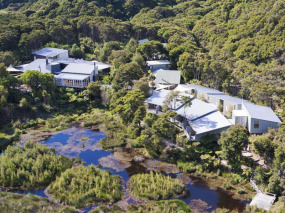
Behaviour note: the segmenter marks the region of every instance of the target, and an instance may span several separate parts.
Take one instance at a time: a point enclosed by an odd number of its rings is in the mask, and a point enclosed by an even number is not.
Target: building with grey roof
[[[166,60],[154,60],[152,61],[146,61],[146,63],[149,69],[153,72],[157,70],[162,69],[168,70],[170,66],[170,61]]]
[[[281,121],[271,108],[263,106],[256,105],[247,101],[226,95],[223,93],[213,89],[203,87],[199,85],[178,85],[172,92],[178,92],[176,103],[176,107],[172,107],[172,103],[167,107],[172,111],[176,112],[178,116],[176,120],[180,122],[183,129],[187,137],[191,140],[200,141],[203,136],[210,135],[218,135],[223,131],[224,131],[232,125],[236,125],[238,124],[246,127],[251,134],[259,134],[267,132],[269,128],[278,128]],[[165,101],[167,97],[171,92],[171,90],[162,90],[157,92],[145,101],[148,105],[148,109],[152,109],[151,113],[160,114],[163,105],[165,105]],[[228,106],[234,106],[228,120],[218,109],[221,103],[220,100],[222,100],[223,107]],[[204,101],[196,99],[190,94],[197,93],[198,90],[208,95],[209,99]],[[185,107],[181,102],[182,96],[188,96],[192,98],[191,106]],[[219,101],[214,101],[213,97]]]
[[[50,59],[54,60],[67,59],[69,57],[68,50],[61,49],[55,48],[47,47],[40,50],[33,52],[34,60],[39,59]]]
[[[159,85],[157,84],[164,85],[176,85],[180,84],[181,78],[181,71],[173,70],[163,70],[161,69],[156,72],[155,77],[156,77],[155,82],[156,87]]]
[[[149,39],[143,39],[136,41],[140,44],[142,44],[146,42],[149,42]]]

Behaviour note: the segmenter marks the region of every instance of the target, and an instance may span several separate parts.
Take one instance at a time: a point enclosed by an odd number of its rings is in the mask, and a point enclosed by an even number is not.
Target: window
[[[254,128],[259,128],[259,122],[258,121],[254,121]]]

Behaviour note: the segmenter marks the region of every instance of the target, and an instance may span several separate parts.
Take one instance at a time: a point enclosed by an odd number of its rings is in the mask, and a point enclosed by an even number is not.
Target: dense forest
[[[8,7],[0,12],[0,60],[8,65],[12,62],[16,64],[31,60],[31,52],[40,48],[45,45],[69,48],[71,55],[78,58],[85,57],[97,58],[106,61],[109,51],[120,49],[120,43],[125,43],[131,38],[139,39],[146,38],[162,42],[167,42],[166,50],[160,55],[167,56],[171,59],[173,68],[182,69],[185,82],[197,80],[208,86],[219,89],[237,96],[280,109],[284,103],[284,69],[285,57],[284,44],[285,29],[284,20],[285,16],[284,1],[280,0],[260,1],[262,0],[248,1],[239,0],[231,1],[225,1],[211,0],[207,1],[191,0],[187,1],[173,0],[164,1],[160,0],[140,1],[127,0],[107,1],[76,0],[72,1],[46,0],[15,1],[1,1],[0,8]],[[155,42],[147,45],[156,48]],[[114,41],[120,42],[115,46]]]
[[[144,101],[149,95],[149,91],[152,84],[152,74],[147,69],[145,61],[153,59],[170,59],[172,69],[182,70],[182,82],[199,84],[220,90],[228,94],[252,101],[257,104],[269,106],[284,120],[285,116],[285,4],[283,0],[132,0],[0,0],[0,149],[5,151],[0,157],[0,187],[11,187],[36,188],[49,185],[48,193],[63,204],[79,208],[94,203],[108,202],[113,203],[123,197],[120,178],[93,166],[82,167],[80,159],[70,160],[41,145],[30,142],[22,146],[7,146],[18,141],[20,136],[37,130],[54,132],[64,130],[72,124],[85,128],[104,131],[107,136],[98,143],[103,149],[108,150],[119,147],[143,152],[146,158],[158,159],[176,166],[182,172],[214,180],[216,185],[223,190],[232,192],[240,199],[251,195],[252,190],[249,186],[249,180],[253,177],[265,192],[275,193],[279,199],[273,208],[278,212],[283,212],[285,192],[285,150],[284,146],[285,126],[283,121],[278,130],[271,129],[267,134],[249,136],[247,129],[239,125],[233,126],[221,134],[219,139],[210,135],[204,137],[198,142],[191,143],[172,120],[178,116],[175,112],[163,110],[164,114],[158,116],[146,112]],[[30,70],[18,77],[7,74],[6,69],[10,64],[17,65],[28,63],[33,60],[32,52],[46,46],[68,49],[71,57],[106,62],[111,65],[110,72],[100,73],[99,81],[92,82],[83,90],[55,87],[53,83],[53,75]],[[182,182],[160,173],[138,174],[131,177],[129,184],[131,194],[141,200],[158,200],[177,197],[186,190]],[[173,200],[149,203],[128,207],[125,212],[172,211],[190,212],[189,207],[183,202]],[[7,200],[18,202],[26,201],[38,207],[34,201],[38,199],[31,196],[20,196],[1,193],[0,198],[0,205],[7,209]],[[242,156],[242,150],[248,145],[265,160],[266,167],[259,166],[252,160]],[[93,211],[120,212],[120,207],[114,206],[110,208],[102,206]],[[138,45],[138,39],[147,39],[151,41]],[[222,165],[221,159],[227,160],[228,166]],[[249,207],[248,212],[258,212]],[[192,100],[183,100],[190,105]],[[240,169],[243,164],[248,169]],[[47,200],[37,200],[41,203]],[[26,208],[25,203],[20,207]]]

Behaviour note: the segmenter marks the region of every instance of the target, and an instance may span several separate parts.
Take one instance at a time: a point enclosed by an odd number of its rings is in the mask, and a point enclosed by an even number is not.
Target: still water
[[[121,176],[124,181],[124,187],[126,187],[126,183],[133,174],[148,172],[144,164],[133,162],[135,161],[130,161],[126,164],[119,161],[114,152],[102,150],[98,144],[98,142],[106,136],[104,132],[95,132],[88,129],[84,129],[72,127],[62,131],[41,143],[48,147],[55,149],[56,153],[72,158],[80,158],[84,161],[86,166],[93,164],[100,167],[105,170],[110,170],[113,174]],[[182,200],[191,206],[199,206],[198,209],[201,208],[201,211],[211,212],[218,208],[226,208],[230,210],[237,210],[241,213],[245,208],[247,202],[234,199],[227,193],[220,189],[215,190],[211,189],[203,179],[192,177],[191,184],[187,184],[189,191],[185,197],[178,199]],[[19,191],[14,191],[17,193],[23,193],[25,194],[30,193],[47,198],[43,190]],[[126,202],[135,204],[135,201],[130,197]],[[91,208],[81,209],[85,212],[88,212]],[[172,174],[172,176],[176,176],[178,174]]]

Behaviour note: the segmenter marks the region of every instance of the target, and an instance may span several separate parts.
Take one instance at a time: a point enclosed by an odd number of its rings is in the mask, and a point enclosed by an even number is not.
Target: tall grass
[[[67,170],[59,177],[48,187],[48,191],[55,199],[59,200],[64,204],[73,205],[77,208],[85,207],[91,204],[99,202],[103,202],[107,203],[116,201],[121,199],[123,193],[120,185],[121,181],[120,177],[115,175],[111,175],[109,171],[104,171],[95,167],[96,166],[90,165],[92,166],[85,167],[81,166],[72,168]]]
[[[134,196],[144,200],[159,200],[171,198],[176,196],[182,194],[185,189],[185,187],[181,180],[173,178],[169,176],[162,175],[161,173],[157,173],[151,172],[148,174],[138,174],[131,177],[129,187],[130,185],[130,191]]]

